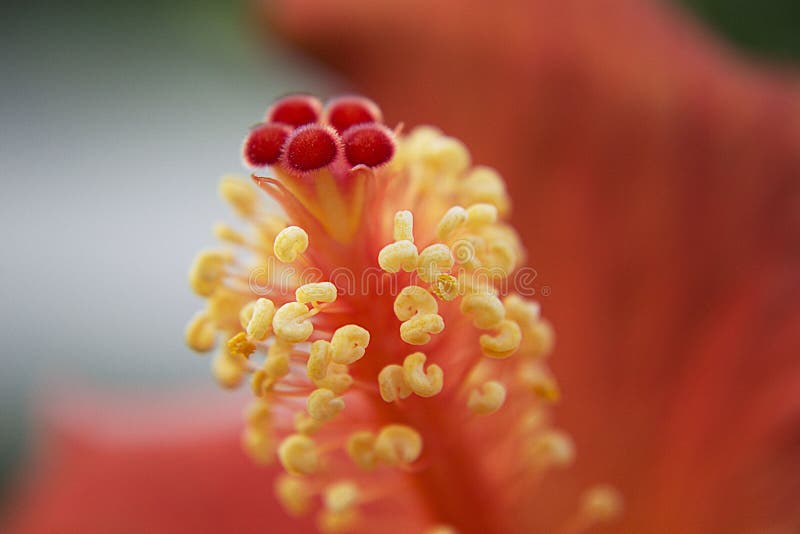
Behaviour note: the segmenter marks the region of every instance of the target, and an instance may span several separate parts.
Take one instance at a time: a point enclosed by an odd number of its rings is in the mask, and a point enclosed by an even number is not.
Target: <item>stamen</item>
[[[297,412],[294,417],[294,427],[297,432],[306,435],[312,435],[318,431],[322,426],[322,422],[317,420],[303,412]]]
[[[231,257],[226,253],[218,251],[203,251],[197,255],[191,267],[189,275],[190,285],[193,291],[199,296],[208,297],[219,287],[225,275],[225,268],[231,262]]]
[[[255,345],[247,339],[247,335],[243,332],[239,332],[228,340],[227,345],[228,350],[231,355],[238,356],[247,359],[255,350]]]
[[[374,122],[382,122],[382,115],[380,109],[375,103],[368,99],[356,96],[346,96],[333,99],[327,103],[325,111],[325,120],[338,131],[343,132],[352,126],[363,123]]]
[[[213,233],[216,238],[230,243],[236,245],[246,245],[247,243],[245,236],[238,232],[228,225],[224,223],[216,223],[213,228]]]
[[[490,381],[483,384],[480,389],[473,389],[471,392],[467,402],[468,407],[471,412],[478,415],[488,415],[493,413],[500,409],[504,403],[506,398],[506,389],[500,382],[494,381]]]
[[[413,216],[412,212],[405,210],[396,212],[394,219],[393,236],[396,241],[406,240],[414,243],[413,228]]]
[[[335,301],[337,297],[337,289],[335,285],[330,282],[321,282],[319,283],[312,283],[306,284],[298,288],[295,293],[297,301],[304,304],[314,302],[321,302],[330,303]]]
[[[508,213],[509,209],[510,203],[503,180],[498,173],[494,169],[483,166],[477,166],[472,169],[461,183],[460,191],[461,201],[464,205],[471,205],[475,203],[486,203],[494,205],[501,215]]]
[[[307,363],[307,376],[313,381],[325,379],[331,359],[329,354],[330,346],[328,341],[322,340],[317,340],[310,345],[309,356]]]
[[[331,339],[330,346],[330,354],[332,361],[341,364],[349,365],[363,357],[370,340],[370,335],[367,330],[357,325],[350,324],[339,328],[335,331]]]
[[[408,397],[412,392],[411,388],[406,382],[404,375],[404,369],[401,365],[391,364],[384,367],[381,371],[378,376],[379,389],[382,399],[387,402],[391,402]]]
[[[226,176],[221,181],[219,185],[219,191],[221,195],[231,206],[238,215],[244,218],[250,218],[257,212],[261,204],[260,200],[255,189],[246,180],[232,176]]]
[[[302,516],[307,514],[310,506],[311,491],[306,482],[299,478],[288,475],[282,475],[277,478],[275,485],[275,493],[279,501],[283,507],[290,515],[297,516]]]
[[[440,299],[444,301],[453,301],[458,295],[460,290],[458,280],[450,274],[440,274],[431,285],[431,291]]]
[[[474,324],[478,329],[491,329],[497,327],[505,317],[505,309],[502,303],[495,295],[489,294],[470,294],[464,296],[461,301],[460,308],[463,313],[472,316]]]
[[[462,206],[453,206],[447,211],[441,219],[437,227],[437,236],[440,241],[447,241],[456,230],[466,223],[467,219],[467,212]]]
[[[422,439],[418,432],[409,426],[396,424],[392,424],[383,427],[379,432],[375,440],[374,447],[375,454],[378,459],[390,465],[406,465],[415,461],[420,455],[422,448]]]
[[[427,292],[424,288],[417,286],[408,286],[403,288],[395,299],[393,309],[396,316],[400,321],[406,321],[418,314],[434,314],[438,312],[438,304],[431,294]]]
[[[309,308],[306,305],[298,302],[289,302],[280,307],[274,314],[272,324],[275,335],[280,338],[292,343],[298,343],[307,340],[313,332],[313,325],[308,319]]]
[[[342,142],[335,130],[326,126],[315,124],[309,124],[294,131],[286,141],[284,148],[283,163],[286,168],[302,173],[317,170],[329,165],[340,155]]]
[[[267,121],[284,123],[296,127],[315,122],[319,119],[322,106],[319,100],[313,97],[304,95],[292,95],[283,98],[277,101],[271,106],[266,115]]]
[[[187,325],[185,332],[185,338],[188,346],[198,352],[208,352],[214,348],[216,341],[216,327],[206,311],[200,311],[195,314]]]
[[[262,342],[268,336],[271,331],[271,325],[275,311],[275,305],[271,300],[264,298],[259,298],[254,304],[252,310],[252,315],[246,326],[246,332],[249,337]]]
[[[280,158],[285,141],[292,131],[292,128],[286,124],[272,122],[258,125],[251,130],[244,142],[242,151],[245,164],[249,167],[257,168],[275,164]]]
[[[327,487],[323,491],[323,502],[326,509],[333,512],[340,512],[353,507],[359,499],[360,493],[356,484],[351,481],[348,480],[335,483]]]
[[[444,322],[442,317],[437,314],[418,314],[410,319],[402,323],[400,327],[400,333],[401,339],[407,343],[414,345],[423,345],[428,343],[431,337],[430,334],[436,334],[441,333],[444,329]]]
[[[321,388],[313,391],[308,398],[308,412],[311,417],[322,422],[331,420],[345,408],[345,401],[340,397],[336,397],[335,393],[328,389]]]
[[[419,254],[418,269],[418,275],[424,281],[429,283],[433,282],[438,275],[449,272],[452,268],[454,264],[454,259],[450,250],[446,245],[439,243],[428,246]]]
[[[434,364],[429,365],[427,371],[423,368],[426,361],[426,355],[421,352],[415,352],[406,357],[403,364],[403,374],[406,384],[418,395],[422,397],[431,397],[440,393],[443,387],[443,371],[438,365]]]
[[[395,152],[395,144],[394,135],[389,129],[382,125],[369,123],[353,126],[345,131],[342,135],[345,157],[350,166],[365,165],[369,167],[378,167],[385,164],[391,160]]]
[[[607,485],[598,485],[587,490],[583,496],[581,509],[584,516],[588,519],[594,520],[591,523],[608,521],[618,517],[622,513],[623,505],[623,500],[621,495],[614,487]]]
[[[417,268],[418,254],[416,246],[410,240],[400,240],[383,247],[379,253],[378,262],[382,270],[391,273],[399,272],[401,269],[407,272],[413,271]]]
[[[302,228],[295,226],[289,226],[280,231],[275,238],[273,249],[276,257],[281,261],[285,263],[289,263],[294,262],[298,255],[303,253],[307,250],[309,242],[308,235]]]
[[[519,327],[516,322],[508,320],[504,320],[499,323],[495,329],[497,333],[493,336],[486,334],[480,335],[479,342],[484,354],[492,358],[499,359],[503,359],[512,355],[519,347],[521,340],[521,332]]]
[[[498,216],[498,208],[492,204],[486,203],[477,203],[468,207],[466,211],[467,218],[466,223],[468,227],[475,228],[496,223]]]
[[[292,434],[283,440],[277,451],[280,462],[290,474],[303,475],[310,475],[317,471],[319,467],[319,455],[314,440],[308,436],[300,434]]]
[[[538,468],[555,467],[565,467],[571,464],[574,458],[574,444],[570,436],[563,431],[555,430],[548,430],[537,436],[532,440],[529,446],[529,458],[534,465]]]
[[[368,431],[359,431],[354,433],[348,438],[346,446],[347,453],[354,462],[363,469],[368,470],[374,469],[377,463],[377,458],[374,447],[376,438],[374,434]]]

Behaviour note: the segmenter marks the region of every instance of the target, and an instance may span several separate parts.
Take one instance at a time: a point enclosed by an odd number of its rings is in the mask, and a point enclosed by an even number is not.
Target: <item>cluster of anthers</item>
[[[254,398],[246,416],[243,447],[260,464],[278,459],[287,472],[275,481],[276,496],[290,514],[303,515],[315,510],[322,531],[512,532],[529,530],[516,517],[540,485],[544,472],[571,464],[574,450],[570,436],[552,425],[551,409],[560,392],[546,361],[553,345],[552,328],[540,315],[539,304],[515,294],[511,276],[524,260],[518,234],[504,221],[511,209],[503,181],[494,169],[472,165],[464,144],[430,127],[419,127],[404,135],[383,125],[379,107],[362,97],[333,98],[324,106],[312,96],[290,96],[276,102],[244,141],[243,154],[246,165],[271,177],[253,175],[252,180],[284,209],[282,216],[268,211],[257,189],[241,178],[224,177],[219,191],[249,227],[249,234],[219,223],[214,234],[229,247],[201,252],[190,270],[191,287],[208,302],[186,327],[187,342],[195,351],[208,352],[223,340],[211,367],[218,383],[229,389],[248,381]],[[574,516],[564,519],[565,528],[575,533],[619,513],[620,499],[611,487],[590,488]]]

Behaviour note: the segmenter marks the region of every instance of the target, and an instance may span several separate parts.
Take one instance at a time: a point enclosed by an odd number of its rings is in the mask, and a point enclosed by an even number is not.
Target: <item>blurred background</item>
[[[139,0],[135,2],[86,1],[51,2],[31,1],[6,4],[0,22],[0,170],[3,189],[0,199],[1,244],[0,317],[0,501],[26,461],[33,406],[55,391],[86,387],[107,391],[146,394],[160,390],[210,386],[207,364],[184,347],[182,333],[186,321],[201,302],[187,289],[186,271],[196,251],[211,243],[210,224],[229,217],[215,190],[221,174],[241,170],[238,152],[242,135],[277,95],[299,90],[326,95],[347,89],[347,81],[265,34],[241,2]],[[684,6],[745,54],[780,63],[792,63],[800,57],[799,3],[789,0],[683,0]]]

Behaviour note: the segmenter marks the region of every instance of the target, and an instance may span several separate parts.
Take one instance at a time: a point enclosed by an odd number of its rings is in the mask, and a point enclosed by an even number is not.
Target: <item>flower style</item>
[[[241,179],[226,177],[220,191],[251,229],[249,235],[219,224],[214,233],[230,247],[200,253],[192,267],[189,279],[194,290],[209,301],[186,327],[187,344],[205,353],[223,341],[213,361],[213,375],[222,387],[233,388],[248,381],[254,398],[246,414],[241,443],[256,463],[269,464],[276,456],[287,472],[274,482],[276,496],[291,515],[314,514],[322,531],[528,532],[530,527],[518,513],[541,488],[547,471],[571,465],[575,451],[570,436],[553,425],[551,409],[560,392],[546,360],[553,346],[553,331],[536,302],[524,298],[526,287],[516,287],[514,275],[523,265],[524,253],[516,232],[505,221],[511,206],[502,178],[491,167],[473,166],[464,144],[428,126],[405,133],[385,127],[379,107],[362,97],[341,97],[322,104],[313,97],[294,95],[279,100],[267,112],[266,121],[251,130],[243,145],[244,162],[256,171],[252,180],[282,207],[284,216],[268,212],[256,188]],[[621,512],[621,497],[609,486],[589,488],[571,516],[560,518],[564,532],[579,532]]]

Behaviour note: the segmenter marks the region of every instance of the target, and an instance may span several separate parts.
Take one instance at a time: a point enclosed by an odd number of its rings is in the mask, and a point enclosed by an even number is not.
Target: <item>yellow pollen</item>
[[[237,357],[229,354],[226,347],[218,353],[212,361],[212,375],[220,386],[227,389],[231,389],[240,385],[244,378],[245,374],[244,362],[241,361],[241,357]]]
[[[275,493],[279,501],[283,507],[290,515],[297,516],[302,516],[307,514],[310,506],[311,492],[306,482],[302,479],[288,475],[282,475],[277,478],[275,485]]]
[[[500,409],[504,403],[506,398],[506,389],[500,382],[494,381],[490,381],[483,384],[480,389],[475,389],[471,391],[467,403],[469,410],[473,413],[479,415],[488,415],[493,413]]]
[[[309,352],[309,357],[307,361],[307,375],[312,381],[325,379],[331,359],[329,354],[330,346],[329,342],[324,340],[319,340],[312,343]]]
[[[270,464],[274,461],[275,445],[273,438],[268,428],[266,429],[247,426],[244,430],[242,436],[242,447],[251,459],[257,463],[262,465],[266,465]]]
[[[410,319],[402,323],[400,329],[400,333],[401,339],[407,343],[414,345],[423,345],[428,343],[431,337],[430,334],[436,334],[441,333],[444,329],[444,322],[441,316],[437,314],[418,314]]]
[[[289,302],[280,307],[274,314],[272,324],[273,329],[276,336],[286,341],[293,343],[298,343],[307,340],[313,332],[313,324],[308,320],[309,314],[309,309],[305,304],[297,302]]]
[[[330,354],[331,360],[337,363],[349,365],[363,357],[370,340],[370,335],[367,330],[357,325],[350,324],[339,328],[334,332],[330,342]]]
[[[218,251],[202,251],[196,258],[190,269],[189,278],[191,288],[198,296],[209,297],[219,287],[225,275],[225,269],[232,258],[226,253]]]
[[[496,223],[498,216],[498,208],[492,204],[486,203],[477,203],[470,206],[466,209],[466,223],[469,228],[477,228]]]
[[[444,301],[452,301],[458,296],[459,290],[458,280],[450,274],[440,274],[431,285],[431,291],[440,299]]]
[[[281,262],[290,263],[296,260],[297,256],[303,253],[307,250],[309,243],[308,235],[305,230],[297,226],[289,226],[280,231],[275,238],[273,249],[275,255]]]
[[[219,191],[221,195],[233,208],[236,213],[242,217],[247,218],[252,216],[257,212],[260,206],[260,199],[255,189],[246,181],[240,178],[232,176],[226,176],[221,181],[219,187]]]
[[[247,425],[255,428],[268,426],[271,420],[271,413],[269,404],[263,400],[257,399],[251,403],[246,412],[245,420]]]
[[[411,388],[406,382],[404,375],[404,370],[401,365],[391,364],[384,367],[378,375],[379,390],[382,399],[387,402],[391,402],[408,397],[412,392]]]
[[[185,337],[187,345],[193,350],[200,352],[207,352],[213,349],[216,343],[216,327],[206,311],[200,311],[195,314],[187,325],[185,332]]]
[[[409,211],[405,210],[396,212],[394,219],[393,237],[395,241],[401,241],[405,240],[414,243],[413,230],[413,214]]]
[[[267,357],[264,362],[263,369],[272,377],[277,379],[287,375],[289,373],[290,357],[293,347],[293,345],[280,339],[276,339],[269,348],[267,353]]]
[[[243,332],[239,332],[228,340],[227,345],[229,351],[232,355],[241,357],[247,359],[255,350],[255,345],[247,339],[247,335]]]
[[[426,361],[426,355],[421,352],[415,352],[406,357],[403,364],[403,374],[406,384],[412,389],[414,393],[422,397],[431,397],[440,393],[443,387],[443,371],[438,365],[434,364],[429,365],[427,371],[423,368]]]
[[[313,381],[317,387],[329,389],[335,393],[340,394],[347,390],[353,382],[353,378],[349,375],[347,365],[331,362],[328,367],[326,375],[323,379]]]
[[[337,397],[333,391],[324,388],[320,388],[315,390],[309,395],[307,403],[308,411],[309,415],[316,420],[324,422],[332,419],[342,411],[345,407],[345,402],[341,397]]]
[[[483,166],[475,166],[467,175],[461,184],[460,192],[460,202],[464,205],[470,205],[476,203],[487,203],[495,206],[501,215],[508,214],[510,203],[503,180],[498,173],[494,169]]]
[[[335,285],[330,282],[321,282],[319,283],[312,283],[306,284],[298,288],[295,293],[297,301],[304,304],[314,302],[321,302],[330,303],[335,301],[337,297],[337,289]]]
[[[438,311],[438,304],[431,294],[423,288],[418,286],[408,286],[401,290],[401,291],[395,299],[393,308],[396,316],[400,321],[407,321],[417,314],[436,314]]]
[[[604,521],[608,521],[616,518],[622,513],[623,505],[623,501],[622,497],[616,489],[607,485],[599,485],[591,488],[585,492],[582,498],[581,511],[584,516],[597,522]]]
[[[272,320],[275,312],[275,305],[271,300],[264,298],[260,298],[252,305],[252,313],[246,326],[246,332],[249,337],[262,342],[270,333]]]
[[[497,333],[493,336],[486,334],[481,335],[479,339],[480,345],[484,354],[492,358],[499,359],[503,359],[512,355],[519,347],[521,340],[521,332],[517,323],[506,319],[500,322],[495,329]]]
[[[440,243],[427,246],[419,255],[417,267],[418,276],[425,282],[432,283],[438,275],[448,273],[452,268],[454,264],[454,258],[448,246]]]
[[[323,502],[326,509],[333,512],[340,512],[353,507],[357,502],[359,498],[359,491],[357,485],[353,482],[348,480],[335,483],[327,487],[323,491]]]
[[[375,439],[374,446],[375,455],[378,459],[390,465],[404,465],[412,463],[418,458],[421,453],[422,447],[422,439],[418,432],[409,426],[396,424],[392,424],[382,427]]]
[[[497,327],[505,317],[505,309],[502,303],[495,295],[489,294],[470,294],[464,296],[461,301],[460,308],[463,313],[472,316],[474,324],[477,328],[484,329],[491,329]]]
[[[292,434],[284,439],[278,449],[278,456],[281,463],[290,474],[303,475],[310,475],[317,471],[319,467],[319,455],[313,439],[308,436],[300,434]]]
[[[522,384],[531,390],[541,399],[548,402],[557,402],[560,398],[560,389],[554,377],[545,365],[539,365],[533,362],[527,361],[517,370],[517,377]]]
[[[217,223],[213,229],[214,236],[222,241],[225,241],[237,245],[245,245],[247,241],[243,235],[224,223]]]
[[[540,468],[549,467],[565,467],[571,464],[574,458],[574,444],[570,436],[563,431],[555,430],[546,430],[531,441],[529,450],[530,458],[534,465]]]
[[[437,226],[437,236],[440,241],[448,241],[452,234],[467,222],[467,210],[460,206],[453,206],[443,216]]]
[[[418,254],[417,247],[409,240],[400,240],[389,244],[382,248],[378,256],[378,263],[381,269],[390,273],[396,273],[402,270],[408,272],[414,271],[417,267],[418,259]]]
[[[347,441],[346,448],[348,454],[355,464],[366,470],[371,470],[377,465],[377,458],[374,447],[376,438],[374,434],[368,431],[359,431],[350,435]]]
[[[318,431],[322,426],[322,422],[317,420],[303,412],[297,412],[294,417],[294,421],[293,421],[296,432],[307,435],[312,435]]]

